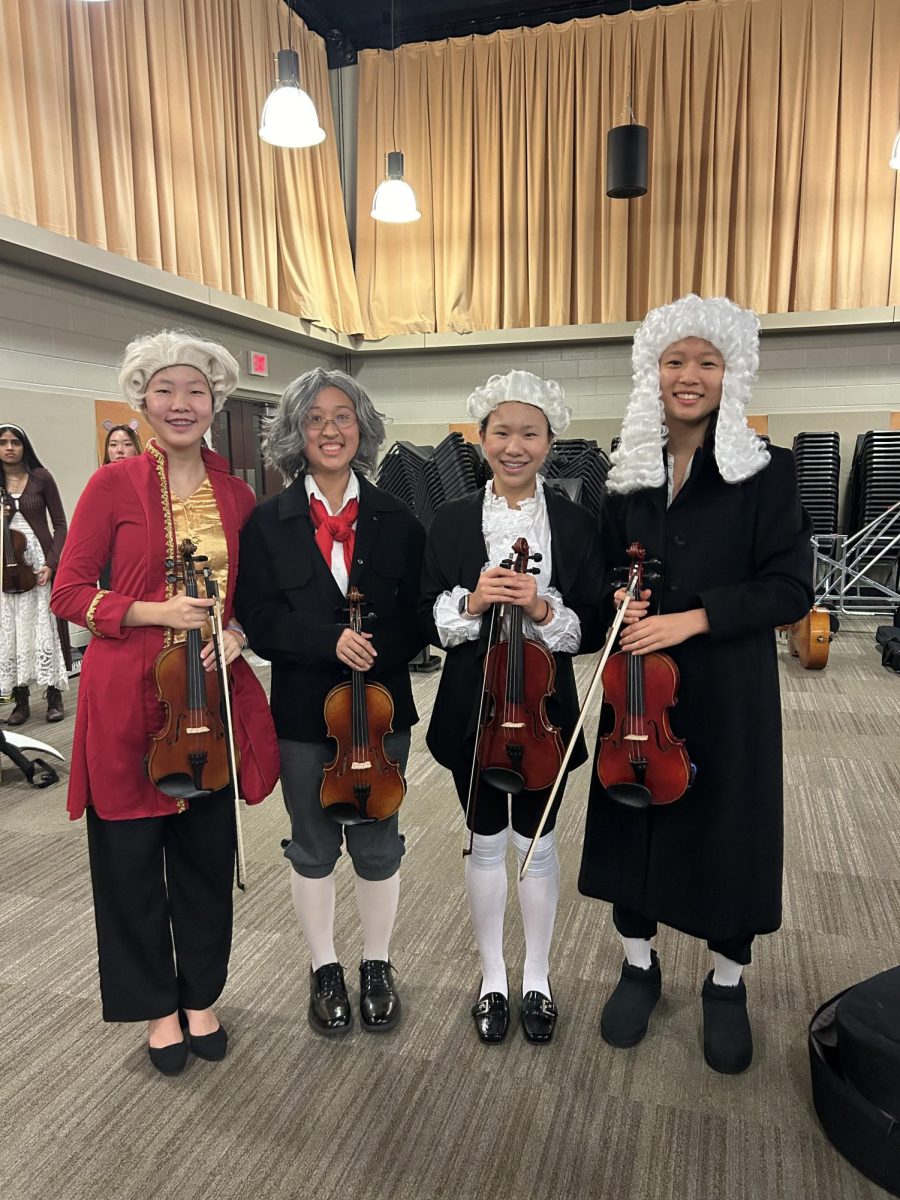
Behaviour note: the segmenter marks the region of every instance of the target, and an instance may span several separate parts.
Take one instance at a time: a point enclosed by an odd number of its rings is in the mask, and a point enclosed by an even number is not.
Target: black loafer
[[[552,1040],[558,1017],[558,1010],[551,998],[533,989],[523,996],[520,1013],[521,1022],[525,1038],[530,1042],[536,1044],[546,1044]]]
[[[218,1029],[207,1035],[190,1035],[190,1050],[197,1056],[208,1061],[220,1061],[226,1056],[228,1041],[228,1034],[221,1024]]]
[[[646,969],[634,967],[624,959],[619,982],[603,1008],[601,1019],[601,1035],[607,1043],[618,1048],[629,1048],[639,1043],[647,1033],[650,1016],[658,1001],[661,993],[661,973],[658,958],[655,951],[651,951],[651,967]]]
[[[742,978],[736,986],[715,985],[712,970],[705,980],[702,991],[705,1060],[712,1069],[722,1074],[739,1074],[750,1066],[753,1054],[752,1034],[746,1004],[746,988]]]
[[[480,998],[471,1009],[480,1041],[489,1044],[501,1043],[507,1035],[510,1016],[508,998],[501,993],[491,992]]]
[[[321,966],[315,971],[310,970],[310,996],[308,1014],[309,1023],[316,1032],[329,1036],[345,1033],[350,1029],[352,1022],[352,1014],[341,965],[335,962]]]
[[[184,1069],[188,1056],[188,1044],[186,1040],[163,1047],[148,1046],[148,1053],[153,1066],[160,1072],[166,1075],[177,1075]]]
[[[363,1028],[372,1032],[383,1032],[395,1027],[401,1017],[401,1001],[395,987],[391,964],[383,960],[363,960],[360,965],[360,1014]]]

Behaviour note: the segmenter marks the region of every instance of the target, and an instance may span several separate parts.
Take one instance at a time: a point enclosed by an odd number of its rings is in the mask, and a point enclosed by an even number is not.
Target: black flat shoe
[[[491,992],[480,998],[471,1009],[480,1041],[489,1044],[501,1043],[507,1035],[510,1016],[508,998],[501,993]]]
[[[538,991],[532,990],[525,994],[521,1003],[520,1017],[524,1035],[529,1042],[536,1044],[547,1044],[552,1040],[558,1017],[558,1010],[552,999]]]
[[[185,1066],[188,1056],[188,1044],[186,1040],[181,1041],[164,1047],[153,1047],[148,1045],[148,1053],[153,1066],[160,1072],[168,1076],[180,1074]]]
[[[345,984],[342,967],[338,962],[321,965],[316,971],[310,970],[310,996],[308,1014],[309,1023],[315,1031],[327,1036],[339,1035],[348,1032],[352,1023],[352,1012]]]
[[[705,980],[702,991],[702,999],[705,1061],[715,1071],[725,1074],[739,1074],[750,1066],[753,1054],[752,1034],[746,1004],[746,989],[743,979],[734,987],[715,985],[712,970]]]
[[[218,1029],[206,1035],[190,1035],[189,1042],[191,1051],[197,1056],[208,1061],[220,1061],[226,1056],[228,1041],[228,1034],[221,1024]]]
[[[360,965],[360,1014],[363,1028],[372,1032],[383,1032],[395,1027],[401,1017],[401,1000],[395,988],[391,964],[383,960],[363,960]]]
[[[655,951],[651,951],[651,967],[646,969],[634,967],[624,959],[619,982],[604,1006],[601,1017],[601,1035],[607,1043],[618,1048],[629,1048],[639,1043],[647,1033],[650,1017],[659,999],[661,992],[661,973],[658,958]]]

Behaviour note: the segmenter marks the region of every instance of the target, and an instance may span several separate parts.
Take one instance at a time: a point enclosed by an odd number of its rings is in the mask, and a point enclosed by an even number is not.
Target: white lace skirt
[[[0,597],[0,694],[9,695],[14,687],[35,684],[41,688],[51,687],[68,690],[67,674],[56,623],[49,607],[51,588],[49,584],[18,595],[3,593]],[[10,522],[10,528],[20,530],[27,538],[26,559],[36,571],[46,563],[39,541],[22,515],[17,512]]]

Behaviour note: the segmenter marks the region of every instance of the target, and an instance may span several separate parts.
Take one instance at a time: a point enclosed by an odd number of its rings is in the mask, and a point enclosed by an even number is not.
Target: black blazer
[[[579,615],[582,630],[581,653],[597,650],[603,642],[602,612],[603,562],[598,525],[592,514],[549,487],[545,491],[552,543],[551,585],[560,591],[565,604]],[[422,577],[420,622],[434,646],[441,646],[432,614],[435,601],[441,593],[459,585],[473,592],[488,555],[482,531],[483,490],[458,500],[446,503],[438,511],[428,533]],[[470,760],[476,730],[486,637],[476,642],[467,642],[446,651],[445,662],[427,734],[428,748],[440,764],[453,770]],[[561,728],[567,742],[579,711],[573,668],[569,654],[554,654],[557,666],[556,693],[548,703],[548,717]],[[570,764],[574,767],[587,760],[586,748],[581,737]]]
[[[349,679],[350,671],[336,657],[336,643],[346,623],[346,601],[315,541],[303,473],[285,491],[258,506],[241,533],[241,567],[235,595],[235,610],[255,652],[272,663],[271,706],[279,737],[299,741],[321,741],[327,738],[322,706],[331,688]],[[364,630],[372,633],[377,657],[366,679],[383,684],[394,698],[394,730],[408,728],[417,721],[407,665],[426,643],[416,614],[425,531],[407,507],[360,475],[359,509],[350,583],[359,587],[373,616],[364,620]]]

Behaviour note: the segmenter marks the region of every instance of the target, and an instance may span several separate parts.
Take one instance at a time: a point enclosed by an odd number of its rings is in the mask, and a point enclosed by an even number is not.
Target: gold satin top
[[[227,590],[229,564],[226,540],[212,486],[207,477],[189,498],[183,499],[171,494],[171,504],[177,549],[185,538],[189,538],[197,547],[197,554],[209,558],[208,565],[217,584],[223,601]],[[211,636],[210,624],[206,622],[201,631],[204,641]],[[205,595],[203,580],[198,577],[198,594],[202,599]],[[183,641],[186,635],[185,631],[175,631],[175,641]],[[176,590],[183,595],[185,591],[183,582],[179,581]]]

